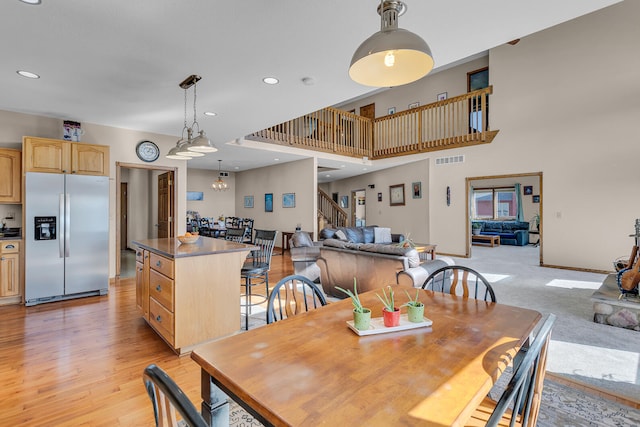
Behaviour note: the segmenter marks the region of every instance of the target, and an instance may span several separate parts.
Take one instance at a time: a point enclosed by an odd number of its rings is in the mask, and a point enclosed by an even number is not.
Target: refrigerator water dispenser
[[[54,216],[41,217],[35,216],[34,219],[35,232],[34,233],[35,240],[56,240],[56,232],[57,218]]]

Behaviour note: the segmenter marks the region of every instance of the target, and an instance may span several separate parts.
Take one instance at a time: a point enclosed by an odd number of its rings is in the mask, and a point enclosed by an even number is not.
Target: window
[[[488,189],[475,189],[473,193],[473,199],[474,219],[515,219],[517,214],[517,202],[514,188],[490,188]]]

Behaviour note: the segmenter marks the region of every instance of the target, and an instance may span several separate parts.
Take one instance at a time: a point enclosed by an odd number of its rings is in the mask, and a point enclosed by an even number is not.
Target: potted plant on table
[[[419,295],[419,289],[417,289],[415,298],[412,299],[408,292],[405,289],[409,301],[402,305],[407,307],[407,313],[409,321],[415,323],[419,323],[424,321],[424,304],[418,299]]]
[[[363,306],[359,298],[357,291],[357,285],[356,278],[354,278],[354,291],[344,289],[340,287],[336,286],[336,288],[350,297],[354,308],[353,310],[354,320],[354,327],[359,330],[368,330],[370,327],[371,313],[370,309]]]
[[[391,286],[387,286],[388,291],[388,295],[383,288],[383,295],[376,294],[377,296],[382,302],[384,306],[383,311],[383,322],[386,327],[391,327],[399,325],[400,316],[400,312],[399,308],[395,307],[394,294],[393,288]]]
[[[482,228],[482,223],[480,222],[472,222],[472,235],[479,235]]]

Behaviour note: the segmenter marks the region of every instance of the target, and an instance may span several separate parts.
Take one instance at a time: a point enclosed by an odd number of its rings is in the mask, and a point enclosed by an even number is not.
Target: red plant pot
[[[383,319],[384,325],[385,327],[389,327],[398,326],[400,322],[400,311],[397,307],[394,312],[389,312],[385,307],[383,310]]]

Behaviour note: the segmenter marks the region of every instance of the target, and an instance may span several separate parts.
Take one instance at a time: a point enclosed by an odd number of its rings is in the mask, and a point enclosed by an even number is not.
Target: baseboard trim
[[[609,274],[613,272],[611,271],[592,269],[573,267],[563,266],[553,265],[542,263],[541,262],[540,266],[550,268],[552,268],[568,270],[584,272],[596,273],[601,274]]]
[[[640,409],[640,401],[627,396],[623,396],[614,392],[589,384],[579,381],[577,381],[555,373],[547,371],[546,373],[546,377],[558,383],[590,393],[611,401],[625,405],[636,409]]]

